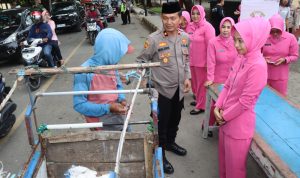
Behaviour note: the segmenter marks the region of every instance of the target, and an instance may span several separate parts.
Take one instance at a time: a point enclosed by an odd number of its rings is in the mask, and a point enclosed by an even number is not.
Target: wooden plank
[[[76,142],[56,143],[51,143],[47,144],[46,155],[47,161],[56,162],[76,163],[91,162],[99,162],[108,163],[115,162],[116,158],[116,155],[118,147],[119,140],[105,140],[103,141],[94,140],[90,141],[80,141]],[[145,160],[143,150],[144,152],[144,139],[134,139],[128,140],[124,143],[124,153],[123,151],[121,162],[130,162],[143,161]]]
[[[67,74],[86,73],[100,73],[100,71],[109,70],[114,70],[119,69],[117,70],[136,69],[147,68],[152,67],[156,67],[160,66],[160,62],[156,62],[154,63],[143,63],[125,64],[109,65],[90,67],[78,67],[58,68],[41,68],[35,69],[37,68],[31,68],[27,69],[24,71],[24,75],[30,76],[31,75],[52,74]],[[20,69],[13,69],[9,71],[9,74],[18,74],[19,70]]]
[[[145,166],[144,162],[134,162],[130,163],[121,163],[120,166],[120,177],[123,178],[143,178],[146,176],[145,173]],[[58,163],[48,162],[47,164],[48,178],[65,178],[64,173],[75,163]],[[99,173],[114,170],[115,164],[116,163],[96,163],[84,162],[86,163],[75,164],[78,165],[83,166],[96,171]]]
[[[297,177],[290,169],[287,165],[287,164],[283,162],[279,156],[272,150],[268,144],[266,144],[264,140],[256,133],[255,132],[251,146],[250,151],[249,151],[252,156],[258,163],[258,164],[265,169],[263,169],[268,176],[268,177],[277,178],[295,178]]]
[[[42,135],[42,140],[47,143],[59,143],[74,142],[85,141],[100,140],[98,141],[105,140],[119,140],[120,138],[120,133],[122,132],[106,131],[97,132],[93,131],[81,131],[83,132],[78,132],[68,133],[56,135],[49,135],[46,133]],[[131,132],[129,133],[127,133],[125,138],[129,140],[130,139],[137,139],[144,138],[147,133]]]
[[[153,164],[152,164],[154,144],[153,146],[153,136],[147,135],[144,140],[144,146],[145,162],[146,178],[153,178]]]

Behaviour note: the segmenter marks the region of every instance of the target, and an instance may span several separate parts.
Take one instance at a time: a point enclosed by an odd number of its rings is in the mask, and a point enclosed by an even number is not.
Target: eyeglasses
[[[278,34],[281,34],[282,32],[278,29],[271,29],[270,34],[276,34],[274,33]]]

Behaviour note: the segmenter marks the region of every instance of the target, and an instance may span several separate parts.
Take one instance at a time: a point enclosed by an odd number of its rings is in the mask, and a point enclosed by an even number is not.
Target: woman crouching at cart
[[[257,100],[264,87],[267,83],[267,65],[263,56],[261,50],[267,39],[271,28],[269,22],[262,18],[258,17],[240,22],[233,26],[232,32],[234,36],[234,43],[239,55],[235,60],[234,64],[216,103],[216,107],[214,111],[217,123],[220,125],[219,134],[219,172],[220,178],[246,178],[246,162],[248,153],[255,129],[255,115],[254,108]]]

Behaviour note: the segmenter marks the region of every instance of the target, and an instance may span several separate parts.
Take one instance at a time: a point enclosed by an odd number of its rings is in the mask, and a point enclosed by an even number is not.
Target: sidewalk
[[[288,99],[292,101],[294,103],[300,106],[300,97],[299,93],[300,89],[300,61],[299,59],[296,63],[292,63],[290,69],[288,90]],[[138,7],[134,7],[133,9],[137,15],[137,16],[149,29],[152,32],[156,31],[158,29],[162,29],[162,24],[161,19],[159,15],[152,15],[148,14],[148,16],[145,16],[144,14],[144,10]],[[202,5],[204,5],[207,9],[209,6],[209,4],[207,3],[202,3]]]

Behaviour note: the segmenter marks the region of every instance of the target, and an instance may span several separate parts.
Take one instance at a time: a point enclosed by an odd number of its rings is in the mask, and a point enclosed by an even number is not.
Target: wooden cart
[[[32,154],[19,177],[50,178],[65,178],[64,174],[72,165],[81,166],[97,171],[99,175],[107,173],[109,171],[114,169],[117,150],[120,137],[120,132],[112,132],[104,131],[100,132],[94,131],[83,131],[85,132],[68,133],[64,134],[50,135],[46,133],[41,135],[41,147],[34,149]],[[126,141],[124,144],[124,149],[120,166],[120,177],[125,178],[143,178],[162,177],[161,173],[162,167],[158,164],[161,164],[161,155],[157,154],[154,154],[153,135],[150,133],[126,133]],[[161,176],[155,176],[155,174],[159,175]]]
[[[28,76],[46,74],[68,74],[81,73],[100,72],[104,70],[127,69],[143,69],[142,74],[135,74],[134,77],[138,78],[137,87],[133,90],[124,90],[120,91],[116,90],[88,91],[57,92],[32,94],[30,89],[27,84],[30,101],[25,116],[25,120],[29,142],[32,147],[32,152],[22,171],[19,173],[19,177],[26,178],[64,178],[65,174],[72,165],[83,166],[96,171],[99,175],[113,172],[113,178],[119,177],[126,178],[164,178],[162,162],[162,150],[158,147],[157,140],[157,92],[153,89],[139,89],[142,79],[145,74],[145,68],[159,66],[159,63],[144,64],[123,64],[107,66],[89,67],[80,67],[52,69],[30,69],[23,71],[11,71],[11,73],[18,73],[18,75],[28,81]],[[87,129],[81,132],[71,132],[57,134],[57,132],[44,132],[45,130],[50,129],[50,125],[43,125],[48,128],[42,129],[37,126],[37,119],[35,111],[37,109],[36,102],[38,98],[42,96],[94,94],[112,93],[133,93],[132,101],[125,119],[124,128],[122,132],[103,131],[91,131]],[[150,98],[153,123],[153,130],[150,132],[137,133],[129,132],[125,133],[131,115],[137,93],[148,94]],[[103,123],[80,123],[76,124],[68,124],[52,125],[61,129],[78,128],[90,128],[101,127]],[[35,137],[35,129],[39,132],[37,140]]]

